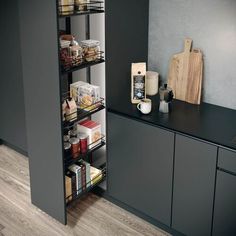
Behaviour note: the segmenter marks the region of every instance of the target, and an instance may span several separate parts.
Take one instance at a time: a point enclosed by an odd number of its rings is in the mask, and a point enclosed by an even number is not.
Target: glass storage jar
[[[83,51],[83,57],[86,62],[90,62],[95,61],[100,58],[100,42],[96,40],[85,40],[81,42],[81,44]]]
[[[87,11],[89,10],[89,6],[88,8],[90,1],[91,0],[75,0],[75,8],[76,12],[82,12]]]
[[[62,15],[68,15],[73,14],[74,10],[74,0],[59,0],[59,13]]]

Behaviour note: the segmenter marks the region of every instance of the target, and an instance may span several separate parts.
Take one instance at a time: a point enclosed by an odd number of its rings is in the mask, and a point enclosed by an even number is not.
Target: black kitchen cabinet
[[[202,142],[180,135],[176,135],[175,154],[174,179],[173,201],[172,218],[172,228],[189,236],[206,236],[211,235],[212,215],[213,210],[214,188],[216,168],[217,151],[217,147],[206,143]]]
[[[110,113],[108,113],[108,193],[110,196],[163,223],[170,226],[171,216],[172,175],[173,169],[174,133],[147,125],[134,120]]]
[[[215,198],[214,218],[213,223],[213,236],[220,236],[224,235],[231,236],[236,236],[236,206],[235,202],[236,196],[236,173],[235,169],[236,163],[236,153],[222,149],[220,149],[219,154],[219,158],[218,167],[220,168],[217,172],[217,178]]]

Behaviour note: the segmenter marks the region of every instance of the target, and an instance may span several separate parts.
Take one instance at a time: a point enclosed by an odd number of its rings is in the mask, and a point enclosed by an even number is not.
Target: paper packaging
[[[67,99],[66,102],[67,105],[66,110],[66,121],[72,121],[77,119],[77,106],[74,100],[75,99]]]
[[[133,104],[137,104],[140,103],[141,100],[146,98],[146,63],[132,63],[131,74],[131,101]]]
[[[88,135],[88,143],[89,147],[88,148],[90,149],[101,143],[101,124],[98,124],[98,123],[91,120],[84,120],[77,125],[77,129],[79,133],[84,133]],[[90,145],[91,144],[93,145]]]

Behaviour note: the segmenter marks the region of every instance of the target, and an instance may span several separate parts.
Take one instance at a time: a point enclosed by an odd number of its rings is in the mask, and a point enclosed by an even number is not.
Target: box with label
[[[88,135],[88,148],[90,149],[101,143],[101,124],[98,123],[94,121],[90,120],[84,120],[78,124],[77,129],[79,133],[83,133],[87,135]]]

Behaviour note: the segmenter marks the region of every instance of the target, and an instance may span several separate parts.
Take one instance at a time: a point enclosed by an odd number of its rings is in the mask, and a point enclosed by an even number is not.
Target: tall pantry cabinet
[[[91,72],[89,68],[97,64],[104,64],[103,58],[96,62],[81,65],[72,70],[62,73],[59,57],[59,29],[58,0],[45,0],[41,1],[31,0],[19,0],[20,33],[20,38],[22,57],[22,64],[24,88],[29,160],[30,170],[31,200],[33,204],[63,224],[67,224],[67,207],[65,193],[65,175],[66,165],[64,161],[63,139],[64,129],[64,124],[62,118],[62,107],[61,109],[62,98],[61,94],[64,89],[64,85],[61,81],[66,73],[69,83],[71,83],[74,71],[85,68],[89,83]],[[148,0],[142,0],[137,1],[133,0],[128,1],[106,0],[105,5],[105,9],[83,14],[86,18],[86,29],[89,30],[90,17],[95,13],[101,13],[105,12],[106,38],[105,56],[106,66],[106,104],[108,108],[114,105],[122,95],[116,91],[124,91],[124,99],[128,98],[129,94],[127,83],[130,84],[130,68],[132,62],[147,61],[148,46]],[[70,27],[70,17],[78,17],[79,22],[81,16],[74,15],[65,18],[65,24],[68,33]],[[105,146],[105,141],[102,140],[101,146]],[[89,37],[89,32],[86,32],[87,38]],[[109,130],[106,135],[109,137]],[[109,176],[109,169],[106,175]],[[104,105],[101,109],[105,109]]]

